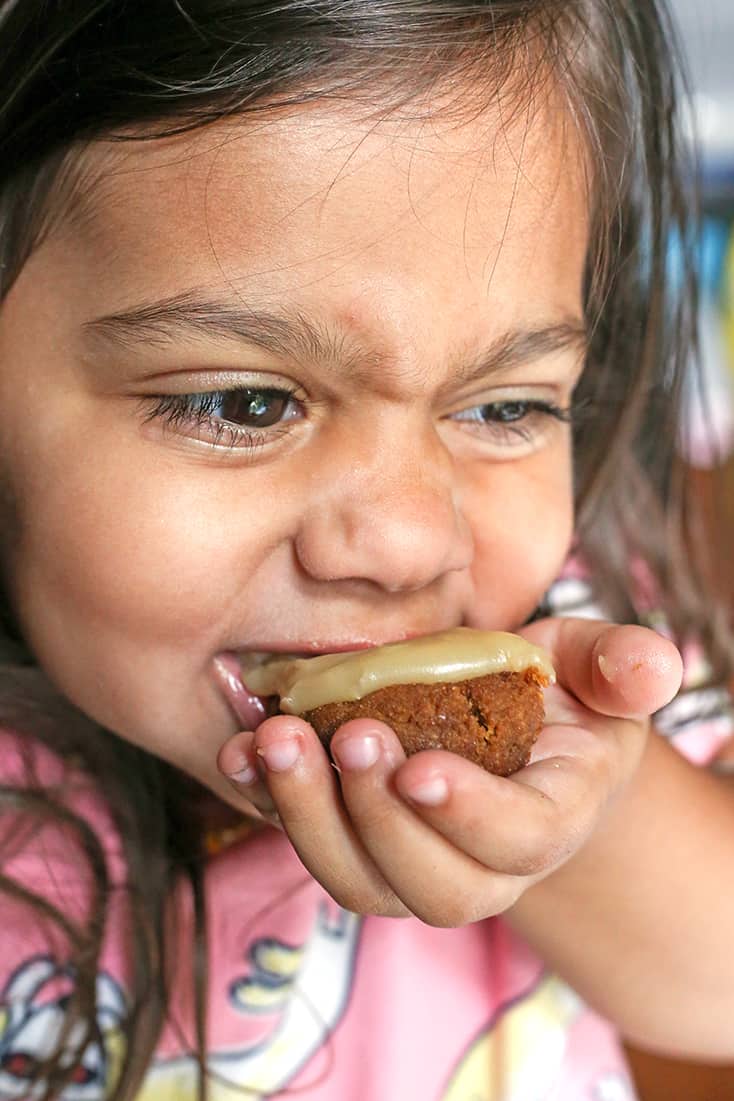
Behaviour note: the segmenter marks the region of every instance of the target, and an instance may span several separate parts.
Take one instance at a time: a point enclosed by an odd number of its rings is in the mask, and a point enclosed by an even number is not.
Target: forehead
[[[65,262],[96,297],[132,306],[145,296],[162,298],[192,287],[225,289],[254,303],[285,295],[305,309],[322,311],[326,300],[355,322],[361,302],[407,313],[427,297],[456,298],[459,286],[468,306],[501,298],[505,307],[540,290],[561,307],[578,294],[587,236],[587,193],[583,149],[559,95],[550,95],[532,104],[495,103],[460,114],[437,110],[427,117],[394,110],[379,120],[331,103],[315,102],[295,109],[223,121],[174,138],[93,144],[82,153],[75,169],[73,216],[61,222]]]

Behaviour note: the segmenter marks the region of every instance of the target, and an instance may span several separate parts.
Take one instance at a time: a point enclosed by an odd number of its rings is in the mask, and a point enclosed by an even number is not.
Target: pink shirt
[[[246,1099],[272,1097],[293,1089],[303,1101],[476,1101],[634,1097],[613,1032],[519,940],[501,920],[493,919],[455,930],[434,929],[415,919],[361,918],[338,907],[304,870],[283,833],[268,829],[211,857],[206,875],[211,948],[209,984],[211,1099],[223,1101],[240,1096],[222,1084],[222,1078],[249,1088]],[[32,1064],[51,1049],[74,978],[65,967],[63,938],[30,920],[24,906],[4,905],[0,981],[4,1014],[0,1013],[0,1098],[26,1098],[23,1086]],[[125,1011],[127,970],[121,949],[125,922],[124,892],[117,892],[98,978],[98,1019],[103,1042],[88,1049],[76,1086],[63,1093],[64,1101],[101,1101],[114,1071],[116,1031]],[[4,870],[79,921],[87,912],[90,886],[81,879],[68,840],[47,829],[26,844]],[[194,1046],[186,968],[171,998],[173,1011],[138,1101],[195,1101],[196,1068],[186,1049]],[[79,792],[68,801],[108,837],[108,860],[119,885],[125,878],[107,816]],[[63,767],[45,752],[41,754],[45,782],[59,781]],[[4,764],[18,756],[13,735],[4,735],[0,748]]]

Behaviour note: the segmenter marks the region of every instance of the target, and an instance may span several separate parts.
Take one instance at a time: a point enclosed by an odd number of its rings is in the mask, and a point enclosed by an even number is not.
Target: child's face
[[[372,644],[456,625],[512,630],[530,614],[568,552],[572,529],[570,430],[557,413],[568,408],[582,359],[582,275],[587,233],[584,189],[576,144],[551,114],[502,126],[489,110],[469,122],[357,121],[332,107],[316,105],[276,118],[239,121],[168,141],[94,147],[82,160],[79,199],[27,264],[0,312],[0,464],[12,541],[4,562],[11,596],[29,643],[52,679],[83,710],[118,733],[179,765],[227,798],[215,765],[216,749],[238,727],[215,669],[217,655],[275,650],[316,652]]]

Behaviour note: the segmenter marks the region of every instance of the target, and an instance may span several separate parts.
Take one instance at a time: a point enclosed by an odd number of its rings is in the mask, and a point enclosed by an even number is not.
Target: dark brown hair
[[[586,315],[590,339],[588,361],[577,394],[579,407],[593,412],[575,428],[578,538],[612,614],[624,621],[635,618],[630,562],[646,562],[678,638],[696,632],[719,656],[724,671],[728,653],[688,550],[690,532],[675,444],[680,425],[679,390],[692,343],[695,296],[691,272],[674,293],[666,281],[666,254],[672,232],[686,246],[691,240],[689,186],[681,169],[675,104],[678,80],[673,39],[666,11],[652,0],[125,0],[0,0],[0,300],[62,209],[76,159],[88,141],[169,134],[233,114],[266,111],[318,97],[363,104],[366,112],[408,104],[430,112],[433,91],[448,77],[464,77],[489,101],[500,93],[530,105],[543,80],[552,79],[563,92],[588,154],[592,227],[586,274]],[[154,1050],[166,1007],[167,955],[176,939],[166,918],[173,883],[185,877],[195,897],[199,942],[203,937],[200,840],[185,810],[191,783],[169,766],[94,725],[56,696],[26,650],[9,606],[4,603],[0,644],[0,723],[44,744],[91,778],[105,798],[125,847],[131,898],[133,980],[126,1028],[128,1057],[113,1097],[132,1098]],[[87,1022],[77,1050],[95,1037],[94,986],[110,892],[102,849],[88,825],[65,807],[62,789],[44,791],[31,775],[25,793],[7,787],[0,792],[0,807],[10,815],[57,821],[74,830],[79,857],[92,868],[96,906],[86,926],[71,928],[62,913],[46,913],[65,933],[77,981],[68,1019]],[[38,1071],[51,1096],[59,1096],[73,1068],[57,1057]],[[199,1042],[203,1049],[204,1005],[200,995]],[[5,876],[0,889],[11,895],[19,889]]]

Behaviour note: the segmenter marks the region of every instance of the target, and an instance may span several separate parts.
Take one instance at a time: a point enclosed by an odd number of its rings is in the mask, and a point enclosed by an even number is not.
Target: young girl
[[[0,2],[0,273],[0,467],[3,581],[1,1098],[302,1098],[368,1101],[619,1101],[633,1097],[616,1031],[659,1051],[731,1059],[733,901],[726,894],[734,805],[722,782],[676,753],[648,722],[678,692],[681,665],[673,643],[638,624],[666,622],[679,642],[709,648],[709,686],[699,668],[656,723],[698,765],[711,761],[730,730],[710,662],[727,675],[726,652],[684,549],[685,521],[673,448],[689,300],[673,302],[663,282],[669,232],[688,240],[676,159],[670,47],[663,14],[652,0],[400,0],[126,0]],[[304,721],[265,714],[240,677],[240,663],[255,652],[321,653],[367,646],[459,625],[517,630],[549,648],[559,676],[532,764],[504,780],[445,752],[405,757],[389,727],[360,719],[336,732],[332,763]]]

